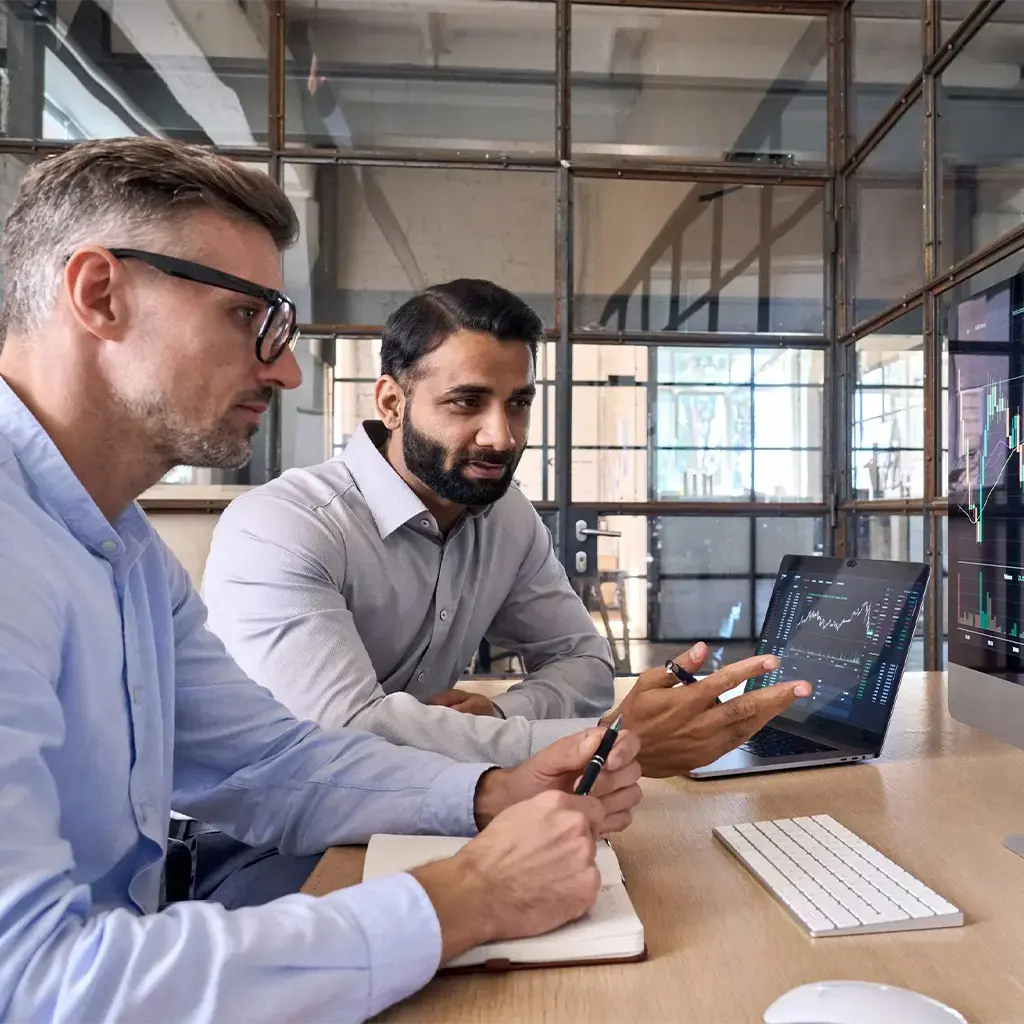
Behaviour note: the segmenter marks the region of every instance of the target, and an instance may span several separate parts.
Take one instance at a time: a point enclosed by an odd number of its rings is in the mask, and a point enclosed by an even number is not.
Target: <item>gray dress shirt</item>
[[[386,436],[382,423],[370,420],[360,427],[340,456],[309,469],[296,469],[236,499],[224,512],[215,531],[202,585],[210,623],[244,671],[300,716],[331,726],[348,725],[374,732],[391,741],[440,752],[457,759],[515,765],[559,737],[591,725],[613,702],[613,668],[608,643],[601,637],[554,554],[551,537],[529,501],[514,484],[496,504],[469,512],[443,538],[432,515],[377,449]],[[496,646],[521,655],[529,675],[494,701],[505,718],[470,715],[421,703],[457,682],[485,636]]]

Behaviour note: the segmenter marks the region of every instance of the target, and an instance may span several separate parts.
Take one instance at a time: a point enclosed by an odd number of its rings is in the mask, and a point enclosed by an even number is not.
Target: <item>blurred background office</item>
[[[561,559],[614,645],[620,672],[637,671],[701,637],[726,661],[751,651],[782,554],[819,552],[931,561],[933,582],[909,668],[942,668],[945,656],[945,313],[953,303],[1024,266],[1024,3],[962,0],[822,0],[649,2],[524,0],[3,0],[0,4],[0,215],[28,164],[81,139],[146,133],[204,144],[265,170],[285,187],[302,220],[302,240],[284,259],[285,287],[300,305],[304,385],[282,397],[261,431],[252,465],[233,475],[180,467],[143,502],[198,582],[215,516],[236,490],[332,455],[372,411],[381,325],[390,309],[426,284],[464,275],[490,277],[532,302],[549,328],[538,363],[540,395],[519,479],[552,531]]]

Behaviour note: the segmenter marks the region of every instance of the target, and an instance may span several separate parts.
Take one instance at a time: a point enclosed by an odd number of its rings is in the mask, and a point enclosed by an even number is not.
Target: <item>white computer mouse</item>
[[[822,981],[801,986],[783,994],[764,1013],[764,1024],[966,1024],[965,1018],[955,1010],[933,999],[902,988],[864,981]]]

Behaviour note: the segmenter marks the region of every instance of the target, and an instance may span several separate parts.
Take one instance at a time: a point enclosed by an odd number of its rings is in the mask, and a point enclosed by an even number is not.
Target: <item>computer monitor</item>
[[[954,306],[948,326],[949,378],[948,632],[949,636],[948,700],[951,717],[1024,749],[1024,275],[1018,275]],[[1024,857],[1024,834],[1004,838],[1005,846]]]

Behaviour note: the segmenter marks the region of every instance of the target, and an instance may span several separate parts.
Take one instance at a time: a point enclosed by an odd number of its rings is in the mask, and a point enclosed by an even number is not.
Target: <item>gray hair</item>
[[[32,166],[23,179],[5,223],[0,253],[5,272],[5,296],[0,322],[0,347],[8,329],[25,332],[39,328],[52,311],[67,256],[83,244],[145,248],[164,229],[196,209],[207,208],[265,228],[281,251],[294,243],[298,233],[298,219],[286,195],[266,174],[195,146],[145,137],[84,142]]]

